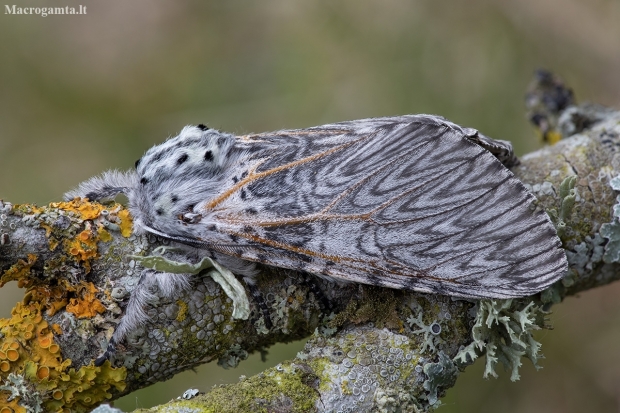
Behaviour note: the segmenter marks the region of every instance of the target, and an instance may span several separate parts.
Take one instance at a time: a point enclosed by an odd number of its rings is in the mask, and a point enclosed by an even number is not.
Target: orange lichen
[[[44,222],[40,222],[39,225],[41,228],[45,229],[46,233],[46,237],[49,238],[53,230],[53,229],[51,226]]]
[[[59,301],[55,301],[50,303],[49,307],[47,309],[47,314],[50,316],[54,315],[54,314],[62,309],[68,304],[68,299],[64,298]]]
[[[188,304],[181,300],[177,300],[177,304],[179,307],[179,311],[177,315],[176,320],[180,322],[184,321],[186,318],[188,310]]]
[[[49,377],[50,372],[48,367],[46,366],[41,366],[37,371],[37,379],[38,377],[41,381],[42,380]]]
[[[122,391],[125,387],[126,368],[113,369],[108,362],[100,367],[89,365],[77,369],[71,368],[72,360],[64,359],[59,345],[54,342],[54,334],[59,335],[63,332],[58,324],[49,325],[42,315],[45,311],[50,316],[65,308],[79,318],[92,317],[107,310],[96,297],[98,289],[91,283],[82,282],[75,286],[68,278],[62,276],[64,266],[73,259],[89,272],[92,259],[97,258],[97,241],[110,241],[113,236],[98,222],[86,222],[84,230],[71,239],[67,239],[67,232],[44,221],[39,225],[46,230],[50,250],[57,250],[58,245],[62,245],[62,253],[57,251],[59,258],[47,261],[44,268],[52,274],[61,274],[52,278],[36,277],[31,269],[37,260],[36,255],[28,255],[26,259],[20,260],[9,269],[0,273],[0,287],[9,281],[17,281],[19,286],[28,288],[22,302],[16,305],[9,319],[0,319],[0,383],[4,383],[10,373],[21,374],[31,389],[42,396],[44,411],[57,412],[65,411],[82,412],[90,411],[93,406],[112,396],[111,389]],[[98,218],[106,207],[80,200],[53,204],[50,207],[69,211],[69,215],[86,221]],[[21,413],[26,411],[19,403],[19,396],[9,401],[10,391],[1,390],[0,398],[0,413],[10,412]],[[126,211],[121,211],[116,220],[124,236],[129,236],[131,231],[131,219]],[[47,212],[46,208],[25,207],[20,207],[21,213],[38,215]]]
[[[6,351],[7,359],[12,362],[17,361],[19,358],[19,353],[18,351],[13,349],[10,349]]]
[[[49,237],[48,238],[49,250],[51,251],[55,251],[55,250],[60,243],[59,242],[55,237],[51,236]]]
[[[51,316],[66,307],[71,312],[82,317],[91,317],[99,313],[102,313],[105,309],[99,300],[94,297],[98,289],[91,283],[82,282],[77,285],[72,285],[66,280],[59,280],[59,285],[53,287],[43,286],[32,287],[26,294],[23,302],[35,301],[41,303],[47,311],[47,315]],[[56,324],[51,327],[56,334],[62,334],[62,329]],[[69,296],[73,293],[79,297],[70,300]],[[92,306],[92,308],[87,307]]]
[[[52,338],[48,336],[49,337],[40,337],[38,341],[40,347],[46,349],[50,347],[52,343]]]
[[[80,298],[72,298],[66,308],[66,311],[73,313],[79,318],[93,317],[97,314],[105,312],[105,308],[99,300],[95,296],[97,289],[92,283],[85,283],[83,282],[76,287],[76,291],[80,296]]]
[[[97,203],[93,203],[77,198],[71,201],[67,202],[51,203],[50,205],[51,207],[60,209],[76,213],[80,219],[85,220],[92,220],[98,217],[104,209],[107,209],[102,205]]]
[[[37,259],[37,256],[33,254],[27,254],[27,261],[20,260],[3,273],[0,277],[0,287],[4,286],[8,282],[15,280],[25,280],[29,278],[30,274],[30,268],[33,266]]]
[[[90,231],[84,231],[78,235],[77,239],[65,239],[63,243],[65,249],[77,262],[82,264],[86,270],[87,274],[90,270],[90,260],[97,257],[97,240],[89,234],[84,235]]]
[[[56,335],[62,335],[63,333],[61,328],[59,324],[55,323],[54,322],[51,326],[51,327],[53,331]]]
[[[28,215],[33,214],[38,215],[44,212],[44,208],[43,207],[39,207],[33,204],[22,204],[18,205],[15,205],[15,210],[24,215]]]
[[[67,289],[66,285],[62,284],[62,285],[51,287],[36,287],[28,291],[26,295],[29,299],[40,302],[47,309],[47,315],[52,316],[65,307],[68,302],[67,293],[71,289]]]
[[[97,231],[98,233],[99,239],[104,242],[108,242],[112,240],[112,237],[110,233],[102,226],[100,226]]]
[[[46,230],[46,236],[48,240],[50,250],[55,250],[59,244],[59,240],[63,240],[62,243],[64,251],[74,260],[83,266],[88,274],[90,270],[90,261],[97,257],[97,241],[109,241],[113,238],[103,227],[101,223],[96,221],[97,225],[96,231],[92,224],[87,222],[86,229],[81,232],[73,239],[67,239],[66,233],[62,230],[54,227],[45,222],[40,222],[40,226]],[[106,207],[97,203],[93,203],[77,198],[68,202],[51,203],[50,207],[55,208],[69,212],[71,216],[76,217],[82,221],[90,221],[99,218]],[[121,233],[125,236],[129,236],[131,232],[131,219],[126,210],[122,210],[117,214],[121,221]],[[116,204],[113,208],[120,209],[120,205]]]
[[[83,366],[77,370],[70,368],[72,361],[68,359],[63,360],[59,345],[54,343],[53,328],[40,316],[45,306],[31,299],[26,303],[18,303],[12,312],[11,319],[0,319],[0,356],[4,355],[4,359],[0,361],[0,382],[5,382],[10,372],[22,375],[32,389],[43,397],[43,405],[44,411],[54,412],[67,411],[83,412],[90,411],[95,405],[112,396],[109,390],[113,388],[121,392],[125,387],[126,368],[114,369],[107,363],[98,368],[92,365]],[[7,412],[25,413],[25,409],[19,405],[19,396],[8,402],[10,392],[2,390],[0,394],[0,405]],[[92,293],[94,288],[84,283],[80,291]],[[30,332],[34,336],[30,339],[23,339],[23,332]]]
[[[86,230],[85,230],[78,234],[78,238],[83,242],[85,242],[91,239],[91,235],[90,231]]]
[[[120,226],[121,230],[121,234],[122,236],[127,238],[127,237],[131,236],[132,230],[132,220],[128,210],[124,209],[120,211],[119,211],[117,215],[121,220]]]

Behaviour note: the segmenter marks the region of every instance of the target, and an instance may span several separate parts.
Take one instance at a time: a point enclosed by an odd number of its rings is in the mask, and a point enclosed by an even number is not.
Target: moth
[[[201,126],[186,126],[179,135],[148,150],[136,164],[136,169],[125,173],[112,171],[86,181],[64,198],[82,197],[101,202],[122,192],[127,195],[136,233],[149,233],[193,247],[243,278],[250,287],[258,271],[254,263],[303,271],[342,281],[469,298],[504,298],[534,295],[562,277],[567,271],[567,259],[555,229],[547,215],[533,206],[534,197],[508,168],[518,163],[509,142],[490,139],[474,129],[461,127],[435,115],[408,115],[349,121],[308,128],[238,136]],[[141,311],[149,289],[155,284],[165,295],[187,286],[187,276],[153,277],[142,281],[133,292],[124,317],[113,336],[106,357],[131,329],[145,321]]]

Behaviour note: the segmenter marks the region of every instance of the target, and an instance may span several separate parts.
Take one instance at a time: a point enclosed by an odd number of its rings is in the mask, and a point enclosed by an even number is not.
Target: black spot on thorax
[[[184,152],[177,160],[177,164],[180,165],[187,161],[187,160],[189,156],[185,153]]]
[[[198,126],[197,124],[198,129],[202,130],[203,131],[209,130],[209,127],[203,124],[199,124]]]
[[[213,151],[210,150],[206,151],[204,157],[205,161],[209,161],[209,162],[213,161],[214,157],[212,152]]]
[[[164,151],[161,151],[155,154],[151,157],[151,161],[154,162],[160,161],[164,155]]]

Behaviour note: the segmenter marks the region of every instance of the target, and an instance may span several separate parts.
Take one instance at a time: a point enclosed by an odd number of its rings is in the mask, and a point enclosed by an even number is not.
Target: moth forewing
[[[230,242],[212,247],[244,259],[336,277],[343,280],[469,297],[513,297],[533,294],[560,278],[566,270],[566,259],[552,224],[544,213],[532,211],[530,205],[534,198],[521,183],[487,148],[493,148],[505,162],[515,163],[509,143],[478,137],[472,129],[465,130],[440,118],[422,115],[362,120],[306,129],[258,135],[247,163],[257,165],[227,196],[228,204],[220,195],[214,227],[218,233],[230,235]],[[230,215],[220,213],[229,205]]]

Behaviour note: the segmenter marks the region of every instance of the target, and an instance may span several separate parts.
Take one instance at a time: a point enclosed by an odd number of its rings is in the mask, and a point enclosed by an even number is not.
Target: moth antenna
[[[82,198],[87,198],[92,201],[99,201],[112,200],[117,194],[127,194],[138,184],[138,177],[135,171],[131,171],[123,172],[115,170],[109,170],[98,176],[93,177],[79,184],[78,187],[64,194],[64,200],[69,201],[77,197]]]

